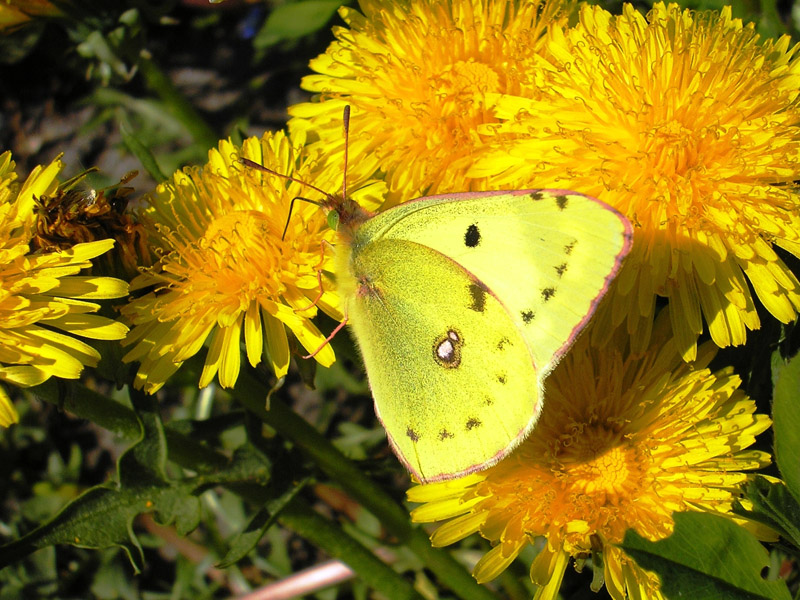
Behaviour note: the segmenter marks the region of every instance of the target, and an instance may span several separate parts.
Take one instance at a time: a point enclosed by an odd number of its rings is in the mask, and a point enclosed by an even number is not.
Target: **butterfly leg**
[[[304,359],[308,359],[312,358],[322,350],[348,322],[348,317],[345,313],[344,318],[318,348],[308,355],[301,357]]]

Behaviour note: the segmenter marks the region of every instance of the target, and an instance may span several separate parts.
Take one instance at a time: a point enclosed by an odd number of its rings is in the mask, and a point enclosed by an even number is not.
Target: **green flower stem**
[[[60,407],[81,418],[87,419],[121,437],[133,441],[139,439],[142,431],[134,410],[76,382],[65,382],[52,378],[46,382],[28,390],[40,399]],[[226,456],[182,434],[172,430],[166,424],[165,432],[170,460],[183,467],[200,472],[224,468],[229,462]]]
[[[357,573],[360,580],[390,600],[422,599],[409,582],[404,579],[356,540],[344,532],[340,527],[317,513],[302,498],[296,497],[280,513],[278,520],[284,525],[326,552],[331,556],[340,559]]]
[[[156,64],[148,56],[139,56],[139,68],[149,89],[155,92],[159,97],[169,108],[178,120],[185,126],[196,142],[208,148],[215,147],[219,138],[213,130]]]
[[[420,528],[412,527],[407,511],[396,503],[385,491],[364,475],[357,466],[343,455],[315,429],[278,399],[272,397],[269,412],[265,408],[265,401],[268,390],[248,372],[241,372],[232,394],[245,406],[261,419],[293,442],[310,456],[326,474],[339,483],[349,494],[377,517],[388,531],[402,543],[406,544],[436,576],[462,599],[489,600],[495,597],[488,589],[477,584],[462,566],[446,551],[432,547],[427,536]]]

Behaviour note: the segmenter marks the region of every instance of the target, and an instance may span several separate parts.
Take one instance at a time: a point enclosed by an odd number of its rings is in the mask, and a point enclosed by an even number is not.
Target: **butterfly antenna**
[[[320,202],[306,198],[302,197],[295,197],[291,200],[288,214],[283,232],[281,238],[282,242],[284,240],[286,235],[291,218],[295,201],[300,200],[318,206],[324,206]]]
[[[347,168],[348,158],[349,136],[350,106],[351,105],[345,105],[343,115],[344,137],[345,142],[344,147],[344,156],[343,179],[343,200],[347,199],[346,185],[347,181]]]
[[[246,158],[240,158],[238,161],[248,167],[264,172],[269,173],[288,180],[302,185],[312,189],[322,194],[326,197],[330,198],[330,193],[307,182],[273,170]]]
[[[331,199],[331,194],[307,182],[300,180],[288,175],[280,173],[264,166],[249,159],[245,158],[239,158],[239,162],[248,167],[277,176],[310,188],[320,193],[327,198]],[[319,206],[323,206],[322,203],[302,197],[294,197],[290,203],[289,212],[287,219],[281,238],[283,241],[287,232],[295,201],[300,200]]]

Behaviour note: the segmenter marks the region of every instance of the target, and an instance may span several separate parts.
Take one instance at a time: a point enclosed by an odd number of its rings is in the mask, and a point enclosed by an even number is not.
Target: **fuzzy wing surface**
[[[541,409],[541,389],[528,345],[501,302],[460,265],[438,251],[408,240],[381,239],[355,245],[349,260],[356,285],[347,301],[348,317],[364,359],[378,414],[394,449],[404,464],[423,482],[451,478],[486,468],[515,447],[532,429]]]

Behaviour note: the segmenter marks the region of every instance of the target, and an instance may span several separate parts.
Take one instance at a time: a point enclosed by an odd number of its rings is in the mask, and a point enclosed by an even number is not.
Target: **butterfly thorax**
[[[356,202],[348,198],[343,200],[331,198],[331,204],[327,206],[329,223],[337,232],[337,238],[335,264],[337,285],[337,289],[342,300],[345,311],[350,299],[363,294],[366,289],[369,294],[370,282],[364,280],[365,275],[357,266],[357,261],[359,250],[364,243],[363,239],[359,240],[359,230],[364,223],[371,219],[374,215],[364,209]]]

